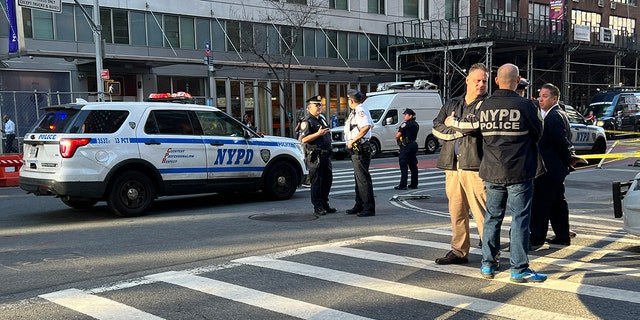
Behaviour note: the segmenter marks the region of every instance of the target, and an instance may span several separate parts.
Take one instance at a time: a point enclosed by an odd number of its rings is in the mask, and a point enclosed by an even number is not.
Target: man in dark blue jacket
[[[500,248],[500,231],[505,214],[508,210],[512,217],[510,237],[511,282],[541,282],[547,279],[546,275],[537,273],[529,267],[528,251],[529,247],[529,227],[534,178],[540,173],[538,165],[542,163],[536,146],[542,132],[542,120],[538,111],[531,101],[520,96],[515,90],[520,80],[518,67],[512,64],[505,64],[498,69],[496,82],[500,88],[485,100],[480,111],[480,128],[483,139],[483,155],[478,174],[485,182],[487,199],[485,220],[482,239],[482,260],[481,275],[486,278],[493,278],[500,264],[496,257]]]
[[[548,241],[553,244],[570,245],[569,228],[569,213],[568,204],[565,197],[565,190],[564,181],[569,172],[573,151],[570,127],[567,116],[558,104],[560,92],[555,85],[549,83],[542,86],[539,95],[539,103],[541,114],[544,120],[544,130],[538,145],[546,169],[546,173],[536,178],[534,184],[534,190],[531,219],[531,230],[530,243],[532,247],[539,246],[544,243],[550,222],[556,236]]]

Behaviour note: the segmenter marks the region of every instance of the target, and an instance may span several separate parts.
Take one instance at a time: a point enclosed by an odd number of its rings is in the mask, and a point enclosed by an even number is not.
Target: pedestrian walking
[[[403,112],[404,121],[400,126],[398,131],[395,137],[400,149],[398,157],[401,174],[400,184],[393,189],[400,190],[413,189],[417,189],[418,185],[418,161],[417,157],[418,145],[416,141],[419,129],[419,125],[416,121],[416,114],[412,109],[408,108]],[[411,171],[411,183],[407,187],[408,179],[408,172]]]
[[[332,149],[331,142],[330,127],[325,118],[321,116],[322,107],[322,96],[314,96],[306,101],[307,103],[308,114],[304,120],[300,123],[300,140],[303,144],[305,148],[305,159],[309,173],[311,201],[314,208],[314,215],[323,215],[336,212],[335,208],[330,207],[328,198],[333,180],[331,159]]]
[[[483,233],[484,217],[486,210],[486,195],[483,182],[478,173],[482,157],[482,139],[479,126],[479,116],[482,104],[487,95],[489,72],[485,65],[480,62],[472,65],[466,78],[466,93],[461,96],[455,97],[445,102],[438,115],[433,121],[433,135],[443,141],[437,164],[438,168],[445,170],[445,189],[447,196],[452,229],[451,250],[443,257],[436,259],[435,262],[442,265],[468,263],[468,256],[470,249],[470,211],[474,217],[480,237]]]
[[[547,275],[536,272],[530,268],[528,258],[531,206],[534,185],[533,180],[539,174],[538,167],[542,162],[538,150],[537,144],[542,132],[542,120],[538,111],[531,100],[522,97],[515,91],[520,79],[518,67],[512,64],[505,64],[498,68],[496,80],[499,89],[485,100],[480,111],[480,127],[483,139],[483,152],[479,175],[484,180],[487,195],[485,220],[482,239],[482,257],[481,275],[486,278],[493,278],[499,267],[499,261],[496,256],[500,248],[500,231],[505,214],[508,210],[512,217],[510,233],[510,281],[515,282],[541,282],[547,280]]]
[[[369,172],[369,168],[371,160],[371,144],[369,140],[371,136],[371,130],[373,123],[369,110],[362,105],[365,98],[364,94],[357,90],[351,89],[347,91],[348,101],[351,112],[344,126],[344,135],[347,148],[351,154],[351,158],[354,169],[355,187],[355,204],[353,208],[346,211],[347,214],[356,214],[359,217],[375,216],[375,201],[372,180]]]

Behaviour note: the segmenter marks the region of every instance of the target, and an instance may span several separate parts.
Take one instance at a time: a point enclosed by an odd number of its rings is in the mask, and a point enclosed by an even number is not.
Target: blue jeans
[[[495,258],[500,248],[500,240],[501,226],[507,209],[512,217],[510,236],[510,257],[511,273],[520,273],[529,267],[529,263],[528,254],[530,233],[529,228],[531,209],[533,190],[533,180],[529,180],[522,183],[512,184],[506,184],[485,182],[486,194],[487,198],[486,203],[487,208],[482,239],[482,252],[483,254],[482,265],[495,269],[498,264]]]

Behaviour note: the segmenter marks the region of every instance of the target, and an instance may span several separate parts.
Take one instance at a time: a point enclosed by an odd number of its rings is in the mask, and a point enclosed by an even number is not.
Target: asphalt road
[[[494,281],[479,276],[480,251],[474,247],[468,265],[439,267],[432,261],[448,252],[450,236],[443,172],[434,168],[436,155],[421,155],[420,160],[420,189],[397,192],[393,188],[398,182],[397,157],[374,159],[371,169],[375,187],[377,216],[361,218],[342,214],[353,205],[353,181],[350,161],[334,161],[334,183],[330,199],[339,212],[318,218],[312,215],[308,189],[300,189],[291,200],[274,202],[262,198],[260,194],[209,195],[160,199],[145,217],[119,218],[110,214],[103,202],[88,210],[72,210],[55,198],[29,196],[16,187],[0,188],[0,319],[284,319],[303,318],[326,319],[531,318],[599,318],[640,319],[640,290],[637,279],[640,272],[640,239],[621,232],[622,221],[614,219],[611,207],[611,181],[632,179],[640,168],[628,166],[634,159],[606,163],[600,168],[581,168],[567,178],[567,197],[570,203],[572,229],[579,233],[570,247],[546,245],[530,254],[532,266],[550,277],[544,284],[513,284],[508,282],[508,252],[503,252],[502,269]],[[508,235],[508,218],[503,227],[503,239]],[[479,237],[473,227],[474,245]]]

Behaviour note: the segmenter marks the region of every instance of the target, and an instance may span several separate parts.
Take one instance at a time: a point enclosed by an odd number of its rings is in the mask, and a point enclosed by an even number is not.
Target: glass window
[[[196,18],[196,49],[204,49],[205,40],[211,42],[210,24],[210,20],[205,18]]]
[[[338,50],[341,56],[345,59],[349,58],[348,57],[349,48],[348,43],[348,34],[345,32],[337,32],[337,40],[336,44],[338,48]]]
[[[269,25],[267,30],[268,34],[268,53],[271,54],[280,54],[280,37],[276,26],[272,25]]]
[[[615,29],[616,34],[628,36],[635,33],[635,25],[636,21],[635,19],[616,16],[609,16],[609,26]]]
[[[120,128],[128,116],[129,112],[121,110],[94,110],[90,111],[80,111],[76,121],[74,121],[74,126],[70,129],[69,133],[114,133]]]
[[[348,0],[329,0],[329,8],[333,9],[337,9],[348,10]]]
[[[113,43],[112,28],[111,14],[111,10],[107,8],[100,8],[100,24],[102,28],[101,35],[102,39],[107,43]]]
[[[304,54],[305,56],[314,57],[316,56],[316,49],[315,30],[311,29],[304,29],[303,34],[303,39],[299,39],[299,40],[303,40],[304,44]]]
[[[418,18],[418,0],[403,0],[403,16],[405,17],[414,18]],[[449,3],[449,1],[446,2]]]
[[[377,60],[381,60],[378,56],[378,51],[377,53],[376,47],[380,50],[382,51],[382,48],[380,48],[378,41],[380,37],[376,35],[372,35],[370,34],[371,41],[373,42],[373,45],[370,44],[368,54],[369,58],[368,59],[373,61]]]
[[[368,12],[371,13],[384,14],[385,12],[385,0],[368,0]]]
[[[189,17],[180,17],[180,48],[191,49],[195,49],[196,46],[195,41],[195,34],[194,19]]]
[[[158,15],[151,13],[147,13],[147,28],[148,46],[155,47],[163,47],[163,37],[161,29],[159,25],[160,21],[162,21],[162,15]]]
[[[81,9],[76,7],[75,10],[76,36],[78,42],[93,42],[93,38],[94,34],[92,29],[87,19],[83,13]],[[83,6],[88,13],[92,12],[92,6]]]
[[[150,113],[145,125],[145,133],[152,134],[167,134],[190,135],[194,134],[189,115],[187,110],[155,110]]]
[[[53,40],[53,17],[51,12],[39,10],[31,10],[31,12],[33,23],[33,39]]]
[[[56,15],[56,36],[57,40],[68,41],[75,41],[74,15],[73,6],[69,5],[62,5],[62,12]]]
[[[178,16],[168,15],[164,15],[164,30],[166,38],[165,37],[164,47],[180,48],[180,39],[179,20]]]
[[[445,17],[447,20],[454,21],[458,21],[459,17],[459,7],[460,5],[459,0],[451,0],[446,2],[445,11]]]
[[[370,44],[365,34],[359,34],[358,39],[359,37],[359,46],[358,44],[359,52],[359,57],[361,60],[365,60],[369,59],[369,50]]]
[[[114,43],[119,44],[129,44],[129,22],[128,11],[124,10],[113,9],[112,13],[113,17],[114,24],[113,25]]]
[[[226,29],[228,37],[229,37],[228,41],[227,50],[230,51],[239,50],[240,48],[240,22],[238,21],[226,21]]]
[[[306,4],[306,1],[308,0],[286,0],[287,3],[293,3],[302,4]]]
[[[348,58],[351,59],[358,59],[358,34],[353,33],[349,33],[348,36],[348,47],[349,45]]]
[[[297,31],[292,31],[296,33],[293,36],[292,40],[294,43],[293,54],[296,56],[303,56],[304,54],[304,50],[303,46],[304,42],[303,37],[303,30],[299,30]]]
[[[292,41],[292,28],[288,26],[281,26],[280,28],[281,44],[282,52],[289,52],[293,49],[291,47]]]
[[[224,32],[225,21],[216,20],[212,22],[212,31],[213,37],[211,45],[212,50],[219,51],[226,51],[226,38]]]
[[[131,26],[130,30],[131,42],[132,45],[146,46],[146,29],[147,31],[145,20],[145,14],[141,12],[136,12],[132,11],[129,15],[130,22]]]
[[[338,46],[338,33],[335,31],[327,31],[327,57],[330,58],[338,58],[338,53],[336,49]]]
[[[253,24],[249,22],[241,22],[240,26],[241,38],[241,43],[242,47],[238,48],[242,51],[249,51],[253,49],[254,45],[253,40],[254,42],[253,29]]]
[[[320,30],[315,30],[316,48],[317,57],[322,58],[326,58],[327,56],[327,42],[325,37],[322,31]]]
[[[268,40],[267,30],[268,26],[264,24],[255,24],[254,26],[255,38],[255,48],[256,52],[262,54],[267,52],[267,38]]]
[[[32,21],[31,10],[26,8],[22,8],[23,29],[25,39],[26,38],[33,38],[33,25]]]

